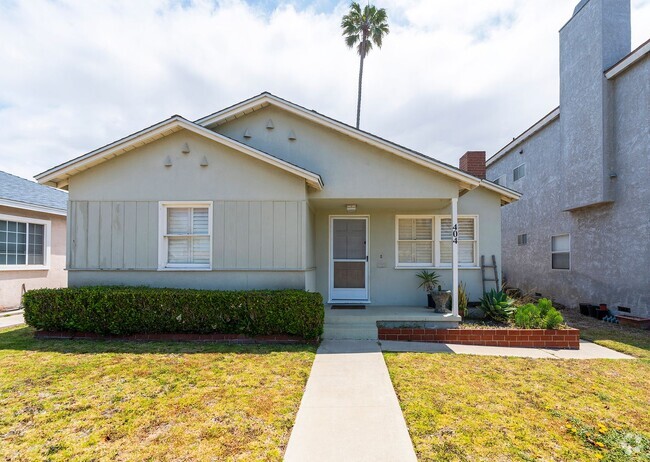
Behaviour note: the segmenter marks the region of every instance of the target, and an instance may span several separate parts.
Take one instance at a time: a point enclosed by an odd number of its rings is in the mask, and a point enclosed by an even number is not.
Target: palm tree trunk
[[[357,111],[356,124],[356,128],[359,129],[360,123],[360,110],[361,106],[362,84],[363,71],[364,59],[364,53],[362,53],[360,59],[359,79],[358,82],[358,92]]]

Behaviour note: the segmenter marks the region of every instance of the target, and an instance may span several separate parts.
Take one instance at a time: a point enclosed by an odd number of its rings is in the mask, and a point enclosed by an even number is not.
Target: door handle
[[[370,261],[369,260],[369,258],[367,255],[366,257],[366,262]]]

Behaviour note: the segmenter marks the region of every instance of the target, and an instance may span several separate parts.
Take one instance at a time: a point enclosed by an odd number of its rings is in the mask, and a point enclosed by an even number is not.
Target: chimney
[[[603,75],[605,71],[630,52],[631,38],[630,0],[581,0],[577,5],[572,17],[560,31],[560,134],[564,181],[564,206],[568,210],[614,200],[614,183],[610,177],[615,170],[613,123],[614,123],[613,84]]]
[[[464,171],[479,178],[484,179],[486,178],[486,151],[468,151],[459,159],[459,168]]]

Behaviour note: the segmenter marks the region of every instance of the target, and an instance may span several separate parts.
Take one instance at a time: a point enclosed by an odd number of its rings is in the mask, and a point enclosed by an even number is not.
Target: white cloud
[[[266,90],[349,123],[354,123],[358,57],[345,47],[339,31],[340,16],[346,11],[347,1],[329,7],[325,0],[304,8],[305,2],[252,5],[239,0],[160,3],[153,0],[98,2],[84,0],[0,2],[0,169],[27,177],[177,113],[194,119]],[[366,62],[362,114],[362,128],[455,165],[458,158],[466,149],[485,149],[491,153],[554,107],[558,99],[558,30],[570,17],[575,2],[564,0],[490,0],[387,0],[379,5],[387,7],[392,27],[383,49],[373,51]],[[642,25],[650,23],[650,0],[633,0],[633,47],[645,39]]]

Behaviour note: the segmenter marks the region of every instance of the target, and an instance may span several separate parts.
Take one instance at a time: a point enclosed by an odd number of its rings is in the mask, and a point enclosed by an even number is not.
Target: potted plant
[[[437,313],[448,313],[447,305],[450,299],[451,295],[451,291],[447,290],[443,291],[440,285],[438,285],[437,290],[432,292],[430,296],[433,300],[435,306],[434,311]]]
[[[439,282],[439,275],[434,271],[430,272],[427,270],[423,270],[415,275],[417,276],[421,281],[418,287],[423,289],[427,294],[427,298],[428,302],[427,306],[430,308],[434,308],[434,301],[432,295],[435,289]]]

